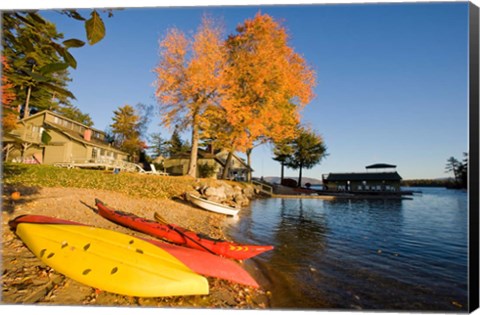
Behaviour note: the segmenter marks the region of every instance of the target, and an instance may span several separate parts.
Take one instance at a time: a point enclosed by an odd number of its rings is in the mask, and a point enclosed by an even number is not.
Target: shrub
[[[202,178],[211,178],[216,172],[216,166],[214,165],[209,165],[208,163],[198,164],[199,176]]]
[[[297,187],[297,181],[293,179],[288,178],[284,178],[281,184],[281,185],[289,187]]]

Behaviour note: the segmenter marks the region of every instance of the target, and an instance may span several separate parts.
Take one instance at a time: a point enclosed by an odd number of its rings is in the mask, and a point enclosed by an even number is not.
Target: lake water
[[[275,198],[255,200],[250,207],[242,211],[239,219],[229,224],[229,233],[237,242],[275,245],[276,249],[246,261],[246,267],[254,276],[265,290],[271,291],[270,307],[286,309],[330,309],[466,311],[468,300],[468,213],[467,192],[440,188],[421,188],[422,194],[415,194],[412,200],[361,200],[279,199]]]

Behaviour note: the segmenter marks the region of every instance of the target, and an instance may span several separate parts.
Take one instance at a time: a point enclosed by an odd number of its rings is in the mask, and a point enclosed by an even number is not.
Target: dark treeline
[[[454,183],[453,179],[416,179],[412,180],[403,180],[402,182],[402,186],[413,187],[449,187]]]

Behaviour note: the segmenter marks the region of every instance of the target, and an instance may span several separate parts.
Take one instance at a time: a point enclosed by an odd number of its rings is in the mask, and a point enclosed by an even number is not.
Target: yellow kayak
[[[130,296],[149,297],[209,294],[209,288],[207,279],[195,273],[173,256],[156,246],[138,238],[114,231],[94,227],[79,225],[53,224],[21,223],[16,228],[16,233],[36,256],[55,270],[83,284],[106,291]]]

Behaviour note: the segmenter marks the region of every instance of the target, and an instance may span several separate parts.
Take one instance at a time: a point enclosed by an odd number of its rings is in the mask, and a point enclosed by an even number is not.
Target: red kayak
[[[200,235],[194,232],[172,224],[164,224],[151,220],[137,216],[134,214],[108,208],[102,201],[95,199],[98,210],[98,214],[111,221],[126,227],[157,237],[161,238],[175,244],[181,245],[229,258],[240,260],[247,259],[273,249],[274,247],[270,245],[244,245],[217,239],[212,239],[206,236]]]
[[[179,260],[194,272],[205,276],[223,279],[257,288],[259,287],[258,283],[243,268],[233,261],[201,251],[165,243],[159,241],[141,238],[142,240],[147,241],[161,248]],[[10,227],[15,231],[18,224],[25,223],[48,224],[79,225],[85,225],[77,222],[39,215],[22,215],[9,222]]]

